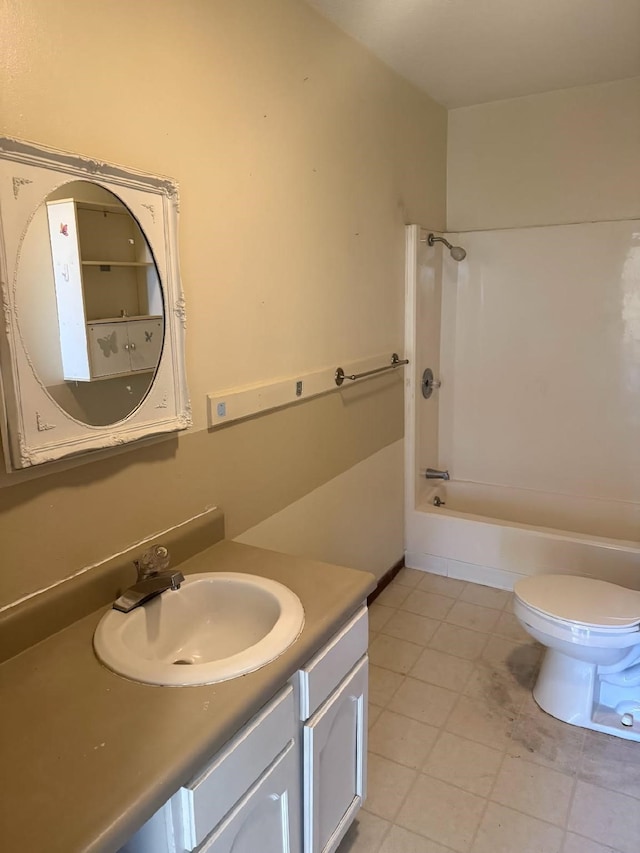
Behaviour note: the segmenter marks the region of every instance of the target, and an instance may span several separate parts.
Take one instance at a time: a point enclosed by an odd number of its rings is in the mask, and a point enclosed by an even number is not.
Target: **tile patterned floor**
[[[338,849],[338,853],[640,853],[640,744],[566,725],[541,712],[530,694],[543,652],[520,627],[511,612],[510,593],[404,568],[371,607],[368,801]]]

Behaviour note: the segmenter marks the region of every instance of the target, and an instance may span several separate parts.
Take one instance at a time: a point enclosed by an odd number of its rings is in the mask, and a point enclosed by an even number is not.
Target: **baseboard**
[[[380,594],[391,582],[405,565],[405,560],[404,557],[399,560],[388,570],[381,577],[376,588],[369,596],[367,600],[368,607],[370,606]]]

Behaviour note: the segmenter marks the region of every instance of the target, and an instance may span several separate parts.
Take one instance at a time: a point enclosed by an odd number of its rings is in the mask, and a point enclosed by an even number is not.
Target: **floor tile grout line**
[[[372,853],[379,853],[382,847],[394,824],[392,821],[387,821],[388,825],[381,837],[378,844],[375,849]],[[370,815],[374,813],[369,812]],[[385,819],[379,818],[383,820]]]
[[[423,685],[434,687],[440,690],[455,694],[459,696],[464,695],[461,690],[456,690],[449,687],[445,687],[441,685],[426,681],[410,674],[411,673],[401,673],[397,671],[386,669],[378,664],[373,664],[381,669],[385,669],[386,672],[390,672],[403,678],[403,682],[408,679],[415,681]],[[406,714],[402,714],[409,719],[416,719]],[[394,694],[389,701],[390,702],[394,700],[395,692]],[[472,672],[468,679],[471,679]],[[452,710],[448,713],[453,713],[453,707]],[[403,685],[399,685],[398,689]],[[400,711],[395,713],[401,713]]]
[[[568,774],[560,774],[566,776],[572,780],[572,793],[570,797],[567,811],[567,815],[562,825],[551,820],[545,817],[540,817],[511,804],[506,804],[492,798],[498,777],[505,759],[513,757],[509,753],[507,747],[499,770],[493,785],[487,799],[494,804],[510,810],[526,817],[534,819],[554,828],[559,829],[565,834],[568,830],[567,824],[576,781],[575,777],[569,777]],[[543,765],[535,765],[531,762],[527,762],[535,766],[544,769],[554,770]]]
[[[405,795],[400,801],[400,803],[392,818],[389,820],[390,826],[389,831],[392,826],[400,826],[396,820],[401,811],[404,804],[420,774],[419,771],[414,768],[408,768],[404,765],[397,765],[405,769],[410,769],[414,773],[414,777]],[[385,760],[395,764],[399,762],[395,762],[382,756],[376,756],[381,757]],[[382,819],[381,816],[373,812],[369,813],[374,814]]]
[[[426,642],[425,647],[429,647],[435,635],[442,626],[454,629],[458,629],[474,633],[481,637],[488,638],[492,637],[516,644],[526,642],[527,638],[518,639],[504,633],[500,633],[494,629],[493,631],[484,631],[473,627],[460,625],[444,620],[440,620],[432,616],[424,616],[406,610],[405,613],[438,623],[432,636]],[[386,629],[392,618],[390,616],[385,622],[382,627],[378,629],[376,633],[383,633],[397,639],[406,640],[405,637],[397,637],[396,635],[387,633]],[[422,642],[418,642],[414,640],[407,640],[409,642],[413,642],[422,645]],[[454,656],[463,657],[452,652],[451,652]]]
[[[495,788],[498,778],[507,756],[508,744],[506,744],[502,752],[502,758],[498,767],[494,778],[488,793],[485,798],[485,804],[469,846],[469,853],[475,845],[480,828],[483,822],[489,806],[491,796]],[[515,721],[512,721],[511,729],[512,728]]]
[[[604,733],[596,732],[593,730],[584,729],[584,736],[578,761],[578,765],[576,769],[576,779],[586,784],[592,785],[594,787],[599,788],[610,793],[628,797],[632,799],[640,801],[640,794],[636,795],[624,790],[610,787],[600,781],[596,782],[585,779],[578,776],[582,763],[582,759],[585,752],[586,742],[590,731],[608,737],[614,738],[615,736]],[[631,744],[635,741],[622,741]],[[616,738],[616,741],[620,740]]]
[[[390,825],[385,834],[385,835],[378,848],[380,851],[383,841],[390,832],[393,827],[397,827],[439,845],[446,851],[451,850],[451,853],[456,853],[451,848],[436,839],[421,832],[417,832],[409,829],[396,821],[400,814],[405,803],[412,791],[416,783],[421,775],[428,775],[421,772],[421,769],[407,768],[415,771],[415,777],[405,795],[402,799],[393,819],[390,823]],[[430,748],[425,761],[427,761],[436,744],[438,738],[436,738]],[[458,787],[458,790],[464,791],[464,789]],[[438,732],[442,732],[440,728]],[[432,779],[436,777],[428,777]],[[404,767],[404,765],[399,765]]]
[[[496,800],[492,799],[498,779],[507,758],[511,757],[509,754],[509,748],[507,745],[504,750],[501,762],[490,790],[486,797],[486,803],[472,842],[470,850],[472,849],[475,842],[483,820],[490,804],[496,805],[527,818],[538,821],[562,832],[562,847],[564,843],[568,830],[567,825],[576,784],[576,777],[570,777],[572,782],[572,791],[567,810],[567,815],[562,826],[546,818],[539,817],[516,807],[512,805],[506,805]],[[544,765],[533,765],[551,770],[554,768],[548,768]],[[569,776],[563,772],[562,776]],[[517,721],[518,720],[514,720],[514,725]],[[594,841],[596,839],[588,839]]]
[[[397,811],[393,819],[383,818],[374,812],[368,812],[389,824],[380,840],[379,845],[373,853],[380,849],[393,827],[399,827],[447,848],[442,842],[420,831],[408,830],[404,825],[397,822],[397,818],[401,812],[404,804],[420,776],[424,776],[435,781],[440,782],[458,790],[462,793],[472,794],[485,802],[479,821],[470,843],[469,851],[472,849],[487,810],[490,804],[494,804],[527,818],[541,822],[552,828],[559,830],[562,834],[562,844],[564,844],[569,829],[546,819],[538,817],[515,807],[511,805],[507,805],[491,799],[494,788],[508,752],[504,749],[499,768],[496,772],[496,776],[492,784],[489,795],[483,796],[460,786],[448,780],[443,780],[420,769],[410,768],[384,756],[379,756],[392,763],[397,764],[405,769],[410,769],[415,772],[416,776],[405,796],[401,801]],[[588,840],[600,843],[579,833],[573,833]]]
[[[432,682],[413,674],[415,663],[411,665],[411,668],[405,672],[399,670],[395,670],[376,661],[370,660],[371,665],[383,670],[405,678],[409,678],[450,692],[468,696],[468,698],[476,698],[464,693],[475,671],[482,662],[496,670],[503,670],[507,667],[501,663],[487,658],[480,657],[474,660],[466,659],[451,655],[458,660],[465,660],[473,666],[473,669],[467,678],[463,686],[458,689],[450,687],[434,682]],[[521,700],[522,705],[526,700],[526,693]]]
[[[481,586],[470,581],[466,582],[462,590],[456,596],[446,592],[421,587],[422,580],[413,586],[403,585],[395,580],[388,586],[392,586],[396,583],[404,589],[415,590],[452,599],[454,601],[472,605],[495,611],[499,613],[508,612],[512,612],[513,596],[512,592],[508,597],[504,604],[499,607],[485,604],[480,604],[474,601],[466,601],[462,597],[469,586],[477,587]],[[425,575],[435,577],[447,577],[425,572]],[[403,601],[403,603],[410,598],[408,594]],[[509,593],[509,590],[501,590],[499,591]],[[487,588],[494,589],[492,586]]]
[[[419,770],[419,774],[454,788],[462,792],[463,793],[470,794],[480,799],[487,800],[489,795],[484,795],[468,789],[459,784],[448,779],[443,779],[426,771],[423,764],[423,768]],[[501,768],[505,755],[505,750],[498,750],[492,747],[486,747],[489,749],[493,749],[497,752],[501,753],[502,756],[499,767]],[[471,743],[482,746],[484,745],[474,741],[468,741]],[[499,769],[496,772],[496,779],[499,772]],[[444,734],[452,734],[445,731]],[[495,779],[493,784],[490,790],[492,790]],[[425,762],[428,761],[428,757]]]
[[[425,722],[400,711],[390,708],[389,705],[393,700],[395,694],[391,698],[386,706],[376,706],[382,710],[400,716],[409,721],[420,723],[431,728],[437,729],[439,733],[445,729],[447,719],[452,715],[457,704],[457,699],[449,713],[442,724],[438,725]],[[463,738],[466,740],[476,743],[478,743],[470,738]],[[402,685],[400,685],[398,689],[399,690]]]
[[[561,825],[546,818],[535,815],[511,804],[508,805],[492,798],[499,775],[506,759],[510,757],[507,746],[502,750],[498,750],[493,747],[486,747],[502,754],[501,760],[488,794],[482,795],[463,787],[448,779],[442,779],[427,772],[424,768],[424,763],[421,768],[411,767],[389,757],[373,752],[376,757],[382,758],[390,763],[395,764],[404,769],[413,771],[417,775],[411,787],[401,802],[395,817],[399,815],[405,801],[420,776],[424,776],[435,781],[440,782],[463,793],[470,794],[485,801],[485,805],[477,827],[478,830],[489,804],[494,804],[527,818],[543,823],[564,833],[570,831],[565,825]],[[418,831],[413,833],[437,842],[433,837]],[[425,765],[437,743],[437,739],[430,749],[425,761]],[[477,745],[487,745],[465,738],[461,738]],[[398,824],[394,817],[393,824],[405,828],[402,824]],[[545,769],[553,769],[540,765],[533,765]],[[595,842],[597,839],[592,839],[587,836],[581,836]],[[477,829],[472,841],[472,847],[477,833]],[[375,812],[370,812],[380,818]],[[572,782],[577,781],[572,778]]]
[[[509,745],[514,727],[520,719],[526,698],[524,694],[520,703],[518,710],[514,712],[514,718],[509,726],[508,741],[502,750],[502,757],[491,786],[488,793],[485,798],[485,804],[481,814],[469,847],[470,852],[475,844],[481,826],[489,806],[496,784],[503,766],[508,755]],[[451,713],[453,714],[461,698],[465,694],[461,690],[459,699],[456,702]],[[534,817],[523,812],[519,812],[527,817]],[[512,809],[514,812],[519,810]]]
[[[490,589],[507,594],[508,598],[507,602],[500,608],[495,609],[502,609],[508,605],[513,595],[513,590],[501,588],[462,579],[426,570],[405,566],[404,568],[421,573],[422,577],[414,584],[403,584],[402,580],[399,576],[400,572],[393,578],[389,585],[399,585],[408,588],[419,588],[420,584],[427,578],[431,579],[436,578],[440,579],[444,582],[448,582],[462,583],[463,587],[457,595],[452,597],[459,598],[465,591],[469,587]]]
[[[472,661],[479,660],[490,639],[495,638],[516,645],[523,645],[516,640],[487,631],[482,631],[458,625],[444,621],[439,624],[459,629],[472,631],[485,638],[484,645],[477,658],[466,658],[451,652],[446,652],[441,649],[432,647],[429,644],[432,638],[424,645],[420,643],[390,634],[384,632],[385,626],[374,632],[376,636],[383,634],[387,637],[421,647],[422,649],[431,648],[435,651],[439,651],[444,654],[450,654],[454,657]],[[435,629],[434,635],[439,630]],[[432,617],[421,617],[424,618],[434,618]],[[415,616],[420,614],[411,614]]]
[[[430,617],[421,616],[418,614],[410,614],[424,619],[428,619],[438,623],[431,637],[424,643],[419,642],[388,633],[387,627],[392,618],[391,616],[376,633],[378,634],[382,633],[386,636],[420,645],[424,649],[428,648],[464,660],[472,662],[479,660],[491,637],[497,637],[508,642],[517,643],[518,641],[510,637],[493,632],[487,632],[472,628],[457,625]],[[431,645],[435,636],[442,626],[453,628],[458,628],[476,634],[484,640],[481,650],[475,658],[471,658],[437,647]]]
[[[614,848],[607,844],[603,845],[602,842],[596,840],[584,835],[581,833],[574,830],[567,830],[565,837],[565,844],[566,842],[566,836],[570,833],[585,841],[588,841],[605,847],[608,853],[624,853],[618,848]]]
[[[400,814],[405,803],[417,781],[421,774],[421,768],[416,769],[408,768],[414,770],[415,776],[404,797],[403,797],[391,823],[378,849],[379,850],[382,846],[384,839],[391,832],[391,827],[395,826],[403,827],[397,823],[397,818]],[[437,727],[432,725],[432,728],[437,728],[438,732],[423,761],[423,766],[428,760],[441,734],[444,730],[448,717],[453,711],[462,693],[459,693],[457,698],[453,705],[449,715],[445,716],[441,725]],[[397,713],[391,711],[388,707],[407,679],[406,675],[388,701],[384,710],[388,710],[392,713]],[[424,837],[437,843],[436,840],[428,836],[425,836],[421,833],[417,833],[422,837]],[[414,720],[406,715],[399,714],[408,719]],[[400,762],[392,762],[398,764]],[[405,765],[398,765],[403,767]]]
[[[577,775],[572,776],[572,787],[571,792],[567,806],[566,814],[564,822],[564,827],[565,839],[569,826],[569,822],[577,788]],[[564,847],[564,840],[563,845]]]
[[[485,803],[476,828],[471,839],[466,853],[470,853],[475,841],[479,829],[488,806],[489,801],[488,796],[483,797],[480,795],[470,791],[452,782],[445,780],[443,780],[424,772],[424,770],[420,770],[418,776],[423,775],[429,778],[454,788],[464,793],[471,794],[481,799],[485,799]],[[490,792],[493,790],[497,776],[506,756],[506,748],[502,752],[502,758],[498,769],[496,773],[496,778],[492,784]],[[438,841],[431,836],[427,836],[422,833],[416,833],[421,836],[440,844],[445,847],[447,846]],[[430,755],[435,745],[436,741],[429,754]],[[400,809],[397,813],[400,814]],[[467,738],[464,740],[471,740]],[[428,756],[426,760],[428,762]],[[410,793],[410,790],[407,795]]]
[[[490,789],[486,797],[486,802],[470,847],[468,851],[471,851],[477,839],[478,833],[490,804],[497,805],[510,810],[525,817],[540,821],[561,831],[562,835],[561,845],[558,851],[560,853],[564,845],[572,800],[575,790],[576,778],[572,778],[573,788],[563,827],[544,818],[540,818],[515,807],[512,805],[506,805],[497,801],[492,799],[500,774],[507,758],[511,757],[509,751],[509,746],[512,740],[513,731],[523,715],[523,707],[527,697],[524,697],[519,710],[517,711],[509,729],[509,733],[508,742],[504,749],[501,761]],[[534,765],[540,767],[545,765]]]
[[[578,784],[578,775],[582,762],[586,740],[586,731],[583,731],[583,736],[577,761],[573,787],[568,807],[565,834],[565,842],[566,840],[566,834],[569,830],[569,824],[576,797]]]

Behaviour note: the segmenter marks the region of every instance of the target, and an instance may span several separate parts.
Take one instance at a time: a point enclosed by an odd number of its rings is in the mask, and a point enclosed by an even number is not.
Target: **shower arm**
[[[429,246],[433,246],[437,242],[441,242],[450,250],[454,247],[443,237],[437,236],[432,233],[430,233],[427,238],[426,242],[427,242]]]
[[[426,241],[429,246],[433,246],[437,242],[443,243],[449,250],[452,259],[458,262],[464,260],[467,254],[466,250],[460,246],[454,246],[447,240],[443,237],[437,236],[433,233],[429,233],[426,239]],[[423,239],[422,242],[426,242]]]

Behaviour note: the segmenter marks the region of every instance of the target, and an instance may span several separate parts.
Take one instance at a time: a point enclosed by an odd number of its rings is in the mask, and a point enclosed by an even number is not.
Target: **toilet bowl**
[[[533,693],[534,699],[543,710],[565,722],[640,742],[640,592],[595,579],[561,575],[539,575],[522,579],[514,587],[514,613],[525,630],[547,648]]]

